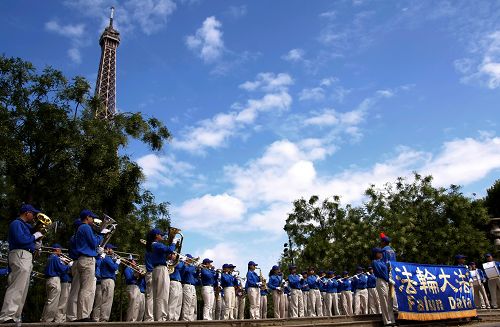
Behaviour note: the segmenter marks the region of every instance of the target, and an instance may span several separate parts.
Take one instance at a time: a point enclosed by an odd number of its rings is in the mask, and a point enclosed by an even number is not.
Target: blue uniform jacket
[[[75,235],[72,235],[70,238],[69,243],[68,256],[73,260],[77,260],[79,255],[76,249],[76,240]]]
[[[215,286],[216,284],[216,279],[217,275],[216,271],[211,269],[203,268],[201,271],[201,282],[202,286]]]
[[[281,287],[283,276],[281,275],[271,275],[267,284],[268,288],[272,290],[274,290],[279,287]]]
[[[348,279],[344,279],[341,283],[341,291],[352,291],[352,282],[351,278],[346,278]]]
[[[114,262],[111,256],[107,255],[102,261],[100,270],[101,272],[101,277],[103,280],[106,279],[111,279],[115,280],[116,278],[116,272],[118,269],[119,265]]]
[[[371,275],[368,275],[367,282],[367,288],[376,288],[376,281],[377,277],[373,274],[369,274]]]
[[[8,238],[9,246],[9,251],[17,249],[27,250],[33,253],[35,249],[34,247],[35,237],[32,235],[33,229],[31,225],[25,222],[21,218],[17,218],[17,219],[11,222],[9,226]]]
[[[326,286],[326,292],[329,293],[337,293],[338,285],[338,281],[333,278],[331,279],[327,279]]]
[[[97,256],[96,261],[95,274],[97,283],[100,283],[102,279],[101,272],[101,266],[103,259],[101,256]]]
[[[307,277],[306,281],[309,287],[309,289],[318,289],[318,276],[316,275],[312,275]]]
[[[261,282],[260,281],[259,275],[256,274],[255,271],[250,271],[250,269],[247,273],[246,278],[247,278],[245,286],[245,289],[252,287],[259,287],[257,283]]]
[[[326,292],[326,287],[327,279],[326,277],[322,277],[318,282],[318,287],[321,293],[322,292]]]
[[[141,293],[145,293],[146,289],[146,281],[144,277],[141,277],[139,281],[139,289]]]
[[[363,274],[355,277],[354,278],[356,281],[356,289],[366,289],[367,287],[368,276],[367,276],[364,274]]]
[[[234,287],[235,285],[235,277],[229,273],[222,273],[221,276],[221,281],[220,283],[222,288],[229,287]]]
[[[99,244],[102,239],[102,237],[95,234],[92,229],[90,225],[86,224],[83,224],[79,226],[77,231],[75,235],[75,245],[76,254],[79,256],[96,257],[97,255],[97,248]]]
[[[68,271],[70,267],[62,263],[60,257],[54,254],[51,254],[48,259],[47,264],[44,271],[45,277],[60,277],[63,273]]]
[[[9,273],[9,268],[0,268],[0,276],[7,276]]]
[[[306,280],[307,278],[306,279],[302,279],[301,282],[301,290],[304,292],[308,292],[310,290],[309,285]]]
[[[289,286],[293,289],[301,289],[301,286],[300,275],[296,274],[290,274],[288,277]]]
[[[129,267],[127,267],[124,269],[124,273],[126,284],[127,285],[137,285],[138,283],[138,278],[136,277],[133,269]]]
[[[154,268],[152,261],[153,253],[151,252],[146,251],[145,254],[144,260],[147,273],[148,272],[152,272]]]
[[[260,295],[263,296],[267,296],[269,293],[270,292],[266,289],[261,289],[260,291]]]
[[[181,261],[179,261],[179,263],[174,267],[174,271],[171,275],[170,273],[170,280],[177,281],[181,282],[181,276],[183,269],[184,271],[185,263]]]
[[[396,261],[396,255],[394,250],[389,246],[385,246],[382,250],[383,256],[382,260],[387,263],[388,262],[392,261]]]
[[[181,276],[181,280],[183,284],[198,285],[199,283],[199,279],[198,281],[196,267],[192,265],[185,265]]]
[[[71,283],[72,279],[71,275],[69,273],[70,270],[68,268],[68,271],[67,271],[62,274],[61,274],[60,278],[60,282],[63,283]]]
[[[386,264],[383,260],[384,259],[380,259],[378,260],[373,260],[372,262],[372,266],[374,270],[374,273],[377,278],[380,278],[388,282],[389,282],[389,275],[388,268]]]
[[[175,245],[166,246],[166,245],[160,242],[154,242],[152,246],[152,263],[154,267],[162,265],[166,265],[167,257],[168,255],[172,254],[175,249]]]

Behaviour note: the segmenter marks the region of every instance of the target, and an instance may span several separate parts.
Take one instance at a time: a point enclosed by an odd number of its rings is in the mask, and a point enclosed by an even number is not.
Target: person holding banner
[[[480,302],[480,307],[483,309],[490,309],[490,304],[483,284],[486,280],[486,275],[481,269],[477,269],[474,261],[469,263],[470,274],[474,291],[474,297],[477,307]]]
[[[376,285],[377,293],[378,293],[381,306],[382,315],[384,326],[393,326],[397,325],[395,319],[393,309],[393,297],[390,293],[390,289],[389,285],[390,283],[388,266],[383,258],[383,249],[379,248],[373,248],[372,251],[374,256],[374,260],[372,261],[372,265],[374,273],[377,278]]]
[[[485,255],[487,262],[483,266],[485,269],[486,274],[488,278],[488,287],[490,292],[491,298],[491,306],[494,310],[498,308],[497,295],[497,290],[500,290],[500,263],[493,260],[493,256],[489,253]]]

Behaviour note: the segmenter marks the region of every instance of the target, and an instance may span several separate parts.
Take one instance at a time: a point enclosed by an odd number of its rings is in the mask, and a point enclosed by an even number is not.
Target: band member
[[[250,306],[250,319],[259,319],[260,314],[260,289],[262,285],[262,281],[261,281],[259,276],[255,272],[257,264],[251,260],[248,264],[248,271],[246,277],[246,283],[245,288],[247,292],[248,297]]]
[[[214,287],[214,297],[215,295],[214,302],[213,313],[212,313],[214,320],[221,320],[223,317],[223,309],[224,293],[220,285],[220,280],[218,279],[215,286]],[[220,273],[218,275],[220,279]]]
[[[55,320],[58,308],[61,291],[61,283],[60,276],[68,271],[73,262],[70,262],[69,265],[63,263],[60,258],[61,252],[61,246],[57,243],[52,245],[53,254],[49,256],[44,272],[46,280],[47,299],[42,313],[41,322],[52,322]]]
[[[72,267],[69,269],[60,276],[61,290],[58,305],[58,311],[56,315],[55,322],[58,323],[62,323],[66,322],[66,317],[67,305],[71,288],[72,283],[70,273]]]
[[[223,320],[234,320],[234,311],[236,299],[235,289],[236,279],[232,274],[232,270],[236,267],[231,264],[224,264],[222,267],[223,271],[221,275],[221,285],[224,295],[224,307]]]
[[[234,315],[238,319],[242,320],[246,317],[244,317],[246,301],[246,294],[244,286],[241,279],[237,279],[236,296],[236,304],[235,308]]]
[[[7,268],[0,268],[0,276],[3,277],[8,276],[9,272],[9,269]]]
[[[273,300],[273,306],[274,318],[284,318],[285,305],[284,300],[283,286],[284,282],[282,274],[279,267],[276,265],[272,267],[272,268],[269,274],[269,280],[267,285],[271,292]],[[267,302],[266,304],[266,318],[267,316]]]
[[[109,321],[110,316],[112,307],[115,286],[116,274],[118,270],[121,260],[119,259],[114,259],[113,253],[114,253],[113,249],[117,247],[109,243],[105,245],[105,251],[106,255],[103,259],[100,269],[102,281],[101,282],[102,300],[100,316],[99,322],[105,322]]]
[[[145,292],[145,304],[144,321],[149,322],[154,321],[153,308],[153,301],[152,274],[154,267],[152,262],[152,258],[153,252],[145,250],[144,262],[146,269],[145,281],[146,285]],[[146,238],[153,238],[152,237],[149,232]]]
[[[466,256],[461,254],[457,254],[455,257],[455,265],[462,267],[464,267],[468,269],[467,265],[465,263]]]
[[[380,233],[380,243],[383,256],[382,258],[384,262],[388,263],[386,262],[396,261],[396,254],[393,248],[390,246],[391,238],[383,233]]]
[[[91,318],[97,322],[100,320],[102,301],[102,288],[101,286],[102,278],[100,270],[103,259],[103,257],[106,255],[104,254],[96,256],[96,266],[95,270],[96,282],[96,288],[94,300],[93,309],[91,314]]]
[[[319,289],[319,281],[320,277],[315,274],[315,269],[311,266],[308,271],[308,276],[306,281],[309,287],[308,308],[308,316],[313,317],[318,316],[322,316],[322,308],[321,295]]]
[[[290,295],[289,311],[289,315],[291,318],[295,318],[299,317],[299,303],[302,299],[301,280],[302,276],[297,273],[297,268],[294,264],[289,267],[288,283],[291,290]]]
[[[334,278],[334,272],[332,271],[328,271],[324,282],[325,284],[325,290],[326,292],[324,300],[325,306],[324,316],[332,316],[332,307],[334,304],[334,295],[336,294],[337,290],[338,283],[337,282]]]
[[[263,288],[261,289],[260,290],[260,318],[263,319],[267,319],[268,300],[268,296],[269,292],[267,288]]]
[[[29,204],[23,204],[20,209],[20,217],[10,223],[8,232],[9,252],[8,258],[10,273],[8,279],[8,287],[5,294],[2,309],[0,315],[0,322],[9,323],[21,322],[21,316],[28,290],[30,278],[33,266],[32,260],[33,258],[32,254],[35,250],[35,242],[42,238],[42,233],[38,232],[33,233],[31,224],[34,220],[36,214],[41,212]]]
[[[349,275],[348,271],[344,271],[342,275],[342,280],[340,284],[341,286],[341,298],[342,306],[343,310],[346,315],[351,316],[353,315],[353,303],[352,284],[352,280],[349,276]]]
[[[309,292],[310,290],[309,285],[307,282],[307,278],[308,276],[307,271],[303,271],[301,277],[302,275],[302,288],[301,286],[303,299],[302,301],[303,305],[301,309],[299,306],[299,316],[303,317],[308,316],[309,316]]]
[[[284,289],[284,294],[285,312],[284,317],[287,318],[289,318],[289,310],[290,296],[291,290],[287,282],[285,282]]]
[[[357,267],[356,274],[358,275],[353,277],[353,285],[355,285],[356,293],[355,291],[354,310],[354,314],[358,315],[363,314],[368,314],[368,293],[367,286],[368,276],[362,272],[365,270],[361,267]]]
[[[326,316],[325,297],[326,299],[326,274],[322,269],[318,274],[319,278],[318,283],[318,288],[320,292],[322,307],[322,312],[323,316]]]
[[[155,321],[168,321],[168,305],[170,280],[167,265],[167,260],[170,259],[175,249],[175,245],[167,246],[161,242],[163,239],[163,233],[158,229],[151,230],[147,240],[146,248],[148,252],[152,252],[153,274],[152,273],[153,281],[154,315]]]
[[[392,326],[396,324],[394,316],[393,307],[393,298],[390,292],[389,285],[390,281],[389,276],[389,269],[386,263],[383,258],[383,250],[379,248],[375,248],[371,251],[374,253],[374,260],[372,261],[372,265],[374,273],[377,278],[376,284],[376,288],[379,296],[381,307],[383,322],[385,326]]]
[[[78,255],[78,259],[76,264],[78,268],[79,284],[77,315],[79,322],[93,322],[90,316],[92,310],[95,293],[95,258],[97,255],[97,248],[102,238],[101,236],[95,234],[91,226],[93,223],[93,219],[98,217],[91,211],[86,209],[80,213],[80,219],[82,223],[78,228],[75,236],[76,250]],[[111,231],[104,229],[101,234],[109,233]],[[98,252],[102,252],[101,248]]]
[[[490,309],[490,304],[483,284],[486,280],[486,275],[481,269],[477,269],[474,261],[469,263],[470,274],[472,281],[474,292],[474,298],[476,303],[476,307],[480,307],[483,309]]]
[[[488,278],[488,287],[490,292],[491,298],[491,303],[490,301],[491,306],[493,309],[497,309],[498,307],[497,297],[497,293],[500,289],[500,278]],[[488,262],[492,262],[494,261],[493,256],[489,253],[485,255],[487,263]],[[500,263],[495,261],[498,270],[500,270]]]
[[[213,261],[206,257],[202,262],[203,266],[200,273],[200,277],[202,286],[202,290],[201,290],[203,301],[203,320],[213,320],[213,310],[215,298],[214,287],[216,284],[217,274],[212,265]]]
[[[178,321],[180,317],[182,305],[182,297],[183,293],[181,281],[181,274],[185,267],[184,261],[179,261],[177,265],[175,266],[174,271],[170,276],[170,286],[168,308],[169,306],[168,313],[168,320],[173,321]]]
[[[138,315],[136,321],[143,321],[144,319],[145,310],[146,306],[145,294],[146,290],[146,283],[145,276],[141,276],[139,280],[139,289],[140,293],[139,294],[140,299],[139,304],[139,310]]]
[[[141,277],[132,267],[126,266],[123,272],[125,279],[127,293],[128,299],[128,305],[126,317],[126,321],[138,321],[139,313],[140,309],[140,305],[143,304],[141,299],[139,285],[139,280]],[[130,263],[133,267],[137,267],[135,260],[130,259]]]
[[[78,320],[77,316],[78,298],[80,286],[80,282],[78,270],[78,266],[77,262],[79,255],[77,251],[76,238],[76,233],[82,222],[80,218],[78,218],[73,222],[74,234],[70,238],[69,243],[68,256],[75,262],[71,268],[71,288],[68,300],[66,311],[66,321],[71,322]]]
[[[182,280],[183,287],[182,304],[182,321],[192,321],[196,320],[195,311],[197,303],[197,298],[195,286],[199,284],[196,268],[192,263],[191,259],[194,257],[190,254],[186,254],[187,260],[183,271],[181,276]]]
[[[368,296],[368,300],[369,314],[379,314],[381,313],[380,306],[380,302],[378,294],[376,288],[376,282],[377,278],[374,274],[373,269],[370,265],[367,269],[368,271],[367,275],[368,277],[367,282]]]

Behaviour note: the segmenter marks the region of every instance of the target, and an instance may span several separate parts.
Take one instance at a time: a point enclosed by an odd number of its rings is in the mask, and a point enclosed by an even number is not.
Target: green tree
[[[500,217],[500,179],[499,179],[495,181],[495,182],[491,187],[487,189],[487,194],[484,200],[486,208],[487,208],[489,214],[492,218],[496,218]]]
[[[169,130],[156,118],[146,118],[140,113],[119,113],[110,121],[95,118],[94,113],[100,102],[90,95],[90,85],[84,78],[78,77],[68,80],[61,72],[50,67],[38,72],[32,64],[19,58],[0,57],[0,218],[0,239],[7,239],[7,224],[17,215],[20,204],[24,202],[32,203],[57,222],[58,228],[46,237],[46,243],[56,240],[66,246],[73,229],[73,222],[83,208],[89,208],[100,214],[107,214],[118,221],[118,229],[111,241],[124,250],[143,254],[143,246],[138,242],[153,225],[169,226],[168,203],[156,203],[152,194],[140,187],[143,177],[140,167],[127,155],[126,148],[131,139],[138,140],[154,151],[160,150],[170,138]],[[39,319],[40,298],[46,297],[43,288],[36,285],[30,291],[26,314],[28,322]]]

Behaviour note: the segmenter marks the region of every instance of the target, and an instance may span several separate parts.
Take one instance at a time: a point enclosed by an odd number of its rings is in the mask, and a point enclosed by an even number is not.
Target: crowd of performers
[[[248,262],[246,275],[241,274],[233,264],[227,263],[217,270],[208,257],[200,261],[189,254],[181,255],[175,252],[175,244],[164,244],[165,233],[158,229],[152,229],[147,235],[143,267],[131,258],[126,260],[114,254],[115,246],[108,243],[103,247],[99,246],[103,236],[110,231],[104,230],[97,232],[92,227],[93,219],[98,217],[90,210],[83,210],[75,223],[75,233],[71,236],[68,256],[62,255],[60,245],[54,243],[43,274],[46,280],[47,298],[41,318],[41,322],[106,322],[110,320],[116,279],[120,266],[124,265],[123,273],[128,297],[127,321],[192,321],[197,319],[197,286],[201,289],[203,308],[199,316],[204,320],[221,320],[244,319],[246,302],[248,301],[250,319],[311,317],[344,315],[381,314],[386,327],[396,325],[394,314],[397,310],[389,264],[396,259],[396,254],[390,245],[391,239],[381,233],[380,247],[372,249],[372,265],[366,268],[358,267],[352,276],[346,270],[337,275],[333,270],[317,271],[312,267],[300,272],[294,264],[287,267],[285,275],[278,266],[273,266],[266,279],[254,261]],[[30,205],[22,205],[19,218],[9,225],[9,241],[8,268],[0,272],[8,275],[8,285],[0,315],[0,322],[11,323],[20,321],[33,269],[33,254],[40,246],[41,233],[31,231],[33,218],[39,211]],[[496,292],[500,287],[499,279],[489,279],[488,284],[491,296],[489,301],[483,285],[487,277],[470,262],[471,277],[473,281],[475,297],[481,307],[496,307]],[[273,302],[272,317],[267,316],[268,300],[271,295]],[[457,264],[465,266],[465,256],[457,256]],[[172,268],[167,264],[178,256],[182,256]],[[488,255],[487,260],[492,261],[493,257]]]

